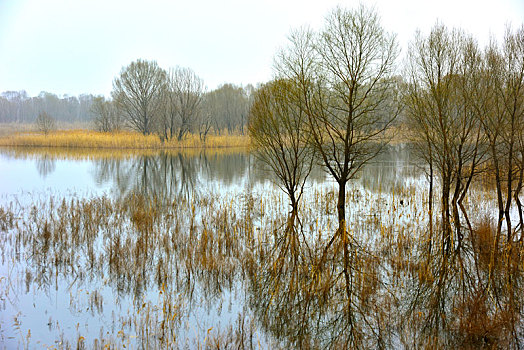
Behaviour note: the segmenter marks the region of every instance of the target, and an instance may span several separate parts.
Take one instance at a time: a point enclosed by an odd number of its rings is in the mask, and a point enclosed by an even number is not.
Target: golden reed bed
[[[188,135],[182,141],[172,140],[163,142],[155,135],[145,135],[135,132],[121,131],[123,132],[108,133],[85,130],[62,130],[52,132],[47,135],[41,133],[33,132],[18,133],[13,135],[0,137],[0,146],[54,147],[79,148],[133,149],[174,149],[197,148],[249,147],[249,137],[244,135],[211,135],[207,137],[205,143],[201,141],[198,135]]]

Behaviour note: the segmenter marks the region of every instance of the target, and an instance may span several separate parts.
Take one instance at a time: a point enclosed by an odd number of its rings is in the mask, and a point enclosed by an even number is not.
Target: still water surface
[[[263,348],[287,347],[308,344],[313,347],[339,347],[338,289],[326,295],[334,303],[303,297],[290,290],[280,296],[281,286],[263,274],[263,266],[270,260],[265,254],[278,252],[273,246],[286,219],[288,208],[286,198],[272,180],[271,175],[250,155],[242,151],[174,153],[122,154],[75,153],[53,150],[0,150],[0,204],[15,217],[16,225],[1,229],[0,300],[0,342],[3,348],[88,347],[175,348],[229,345],[234,348],[246,345]],[[386,227],[401,235],[426,222],[423,216],[426,180],[424,173],[410,161],[410,153],[398,145],[365,169],[348,190],[348,225],[363,249],[369,246],[374,252],[356,265],[362,263],[361,272],[377,263],[377,257],[386,241]],[[336,228],[335,189],[333,181],[320,169],[314,169],[308,182],[301,209],[301,223],[311,245],[326,241]],[[375,332],[384,320],[369,311],[359,310],[354,317],[362,326],[361,344],[375,344]],[[381,286],[389,293],[400,287],[392,282],[388,272],[377,267],[372,273],[380,276],[380,283],[372,289],[379,295]],[[396,329],[390,329],[385,339],[393,345],[412,341]],[[294,326],[293,316],[305,318],[303,322]],[[383,294],[378,300],[390,306]],[[307,318],[316,319],[317,325],[309,324]],[[333,313],[323,314],[323,307]],[[363,286],[357,297],[362,298]]]

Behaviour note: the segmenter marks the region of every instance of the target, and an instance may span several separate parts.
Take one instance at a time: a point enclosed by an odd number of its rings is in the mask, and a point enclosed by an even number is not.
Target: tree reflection
[[[521,348],[523,344],[523,276],[524,248],[517,242],[502,242],[496,245],[496,226],[482,218],[476,218],[471,229],[463,228],[467,233],[459,245],[456,241],[453,250],[444,249],[439,241],[429,239],[430,229],[423,225],[385,227],[383,222],[360,227],[378,239],[371,245],[352,237],[350,245],[350,285],[346,284],[341,276],[343,261],[337,254],[343,247],[335,246],[329,251],[324,250],[325,242],[309,235],[308,245],[304,242],[293,247],[293,243],[275,239],[271,246],[257,250],[247,269],[249,276],[250,304],[264,328],[287,348],[425,348]],[[442,227],[436,224],[434,232],[442,232]],[[270,235],[262,241],[272,241]],[[363,237],[361,232],[353,236]]]
[[[38,172],[41,177],[45,178],[50,174],[54,172],[56,168],[56,161],[53,157],[46,153],[36,158],[36,167]]]
[[[140,155],[127,159],[119,159],[109,158],[97,160],[95,164],[95,181],[100,184],[108,182],[112,183],[118,196],[123,197],[132,193],[139,193],[143,195],[169,200],[181,195],[188,199],[194,196],[198,197],[206,188],[205,184],[215,180],[219,181],[226,185],[237,182],[241,178],[249,171],[249,154],[226,154],[220,155],[216,154],[208,155],[204,150],[196,156],[181,152],[161,152],[157,154]]]

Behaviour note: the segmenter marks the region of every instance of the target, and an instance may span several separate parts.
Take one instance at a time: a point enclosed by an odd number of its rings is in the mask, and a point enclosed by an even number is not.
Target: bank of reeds
[[[0,137],[0,146],[5,146],[48,147],[82,148],[115,149],[179,149],[202,148],[245,147],[249,145],[249,136],[241,135],[208,135],[204,143],[198,135],[191,134],[187,136],[182,140],[171,140],[163,142],[155,135],[145,135],[135,132],[125,131],[109,133],[79,129],[77,130],[61,130],[52,132],[46,135],[42,133],[34,132],[30,131],[7,136]]]

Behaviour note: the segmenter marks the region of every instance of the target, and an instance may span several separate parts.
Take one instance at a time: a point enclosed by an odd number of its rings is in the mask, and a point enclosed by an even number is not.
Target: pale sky
[[[227,82],[242,84],[263,82],[270,79],[273,58],[278,48],[284,46],[291,29],[308,24],[317,29],[322,25],[325,15],[338,4],[349,9],[361,3],[375,6],[381,16],[384,29],[398,34],[398,39],[404,52],[417,29],[427,33],[437,20],[451,27],[461,27],[478,38],[481,44],[485,44],[491,34],[500,40],[507,24],[517,27],[524,23],[524,0],[368,0],[265,0],[171,0],[0,0],[0,92],[10,90],[26,90],[32,97],[41,91],[74,95],[85,93],[109,95],[114,77],[118,75],[122,67],[139,58],[155,60],[165,69],[178,65],[192,68],[204,81],[209,90]]]

